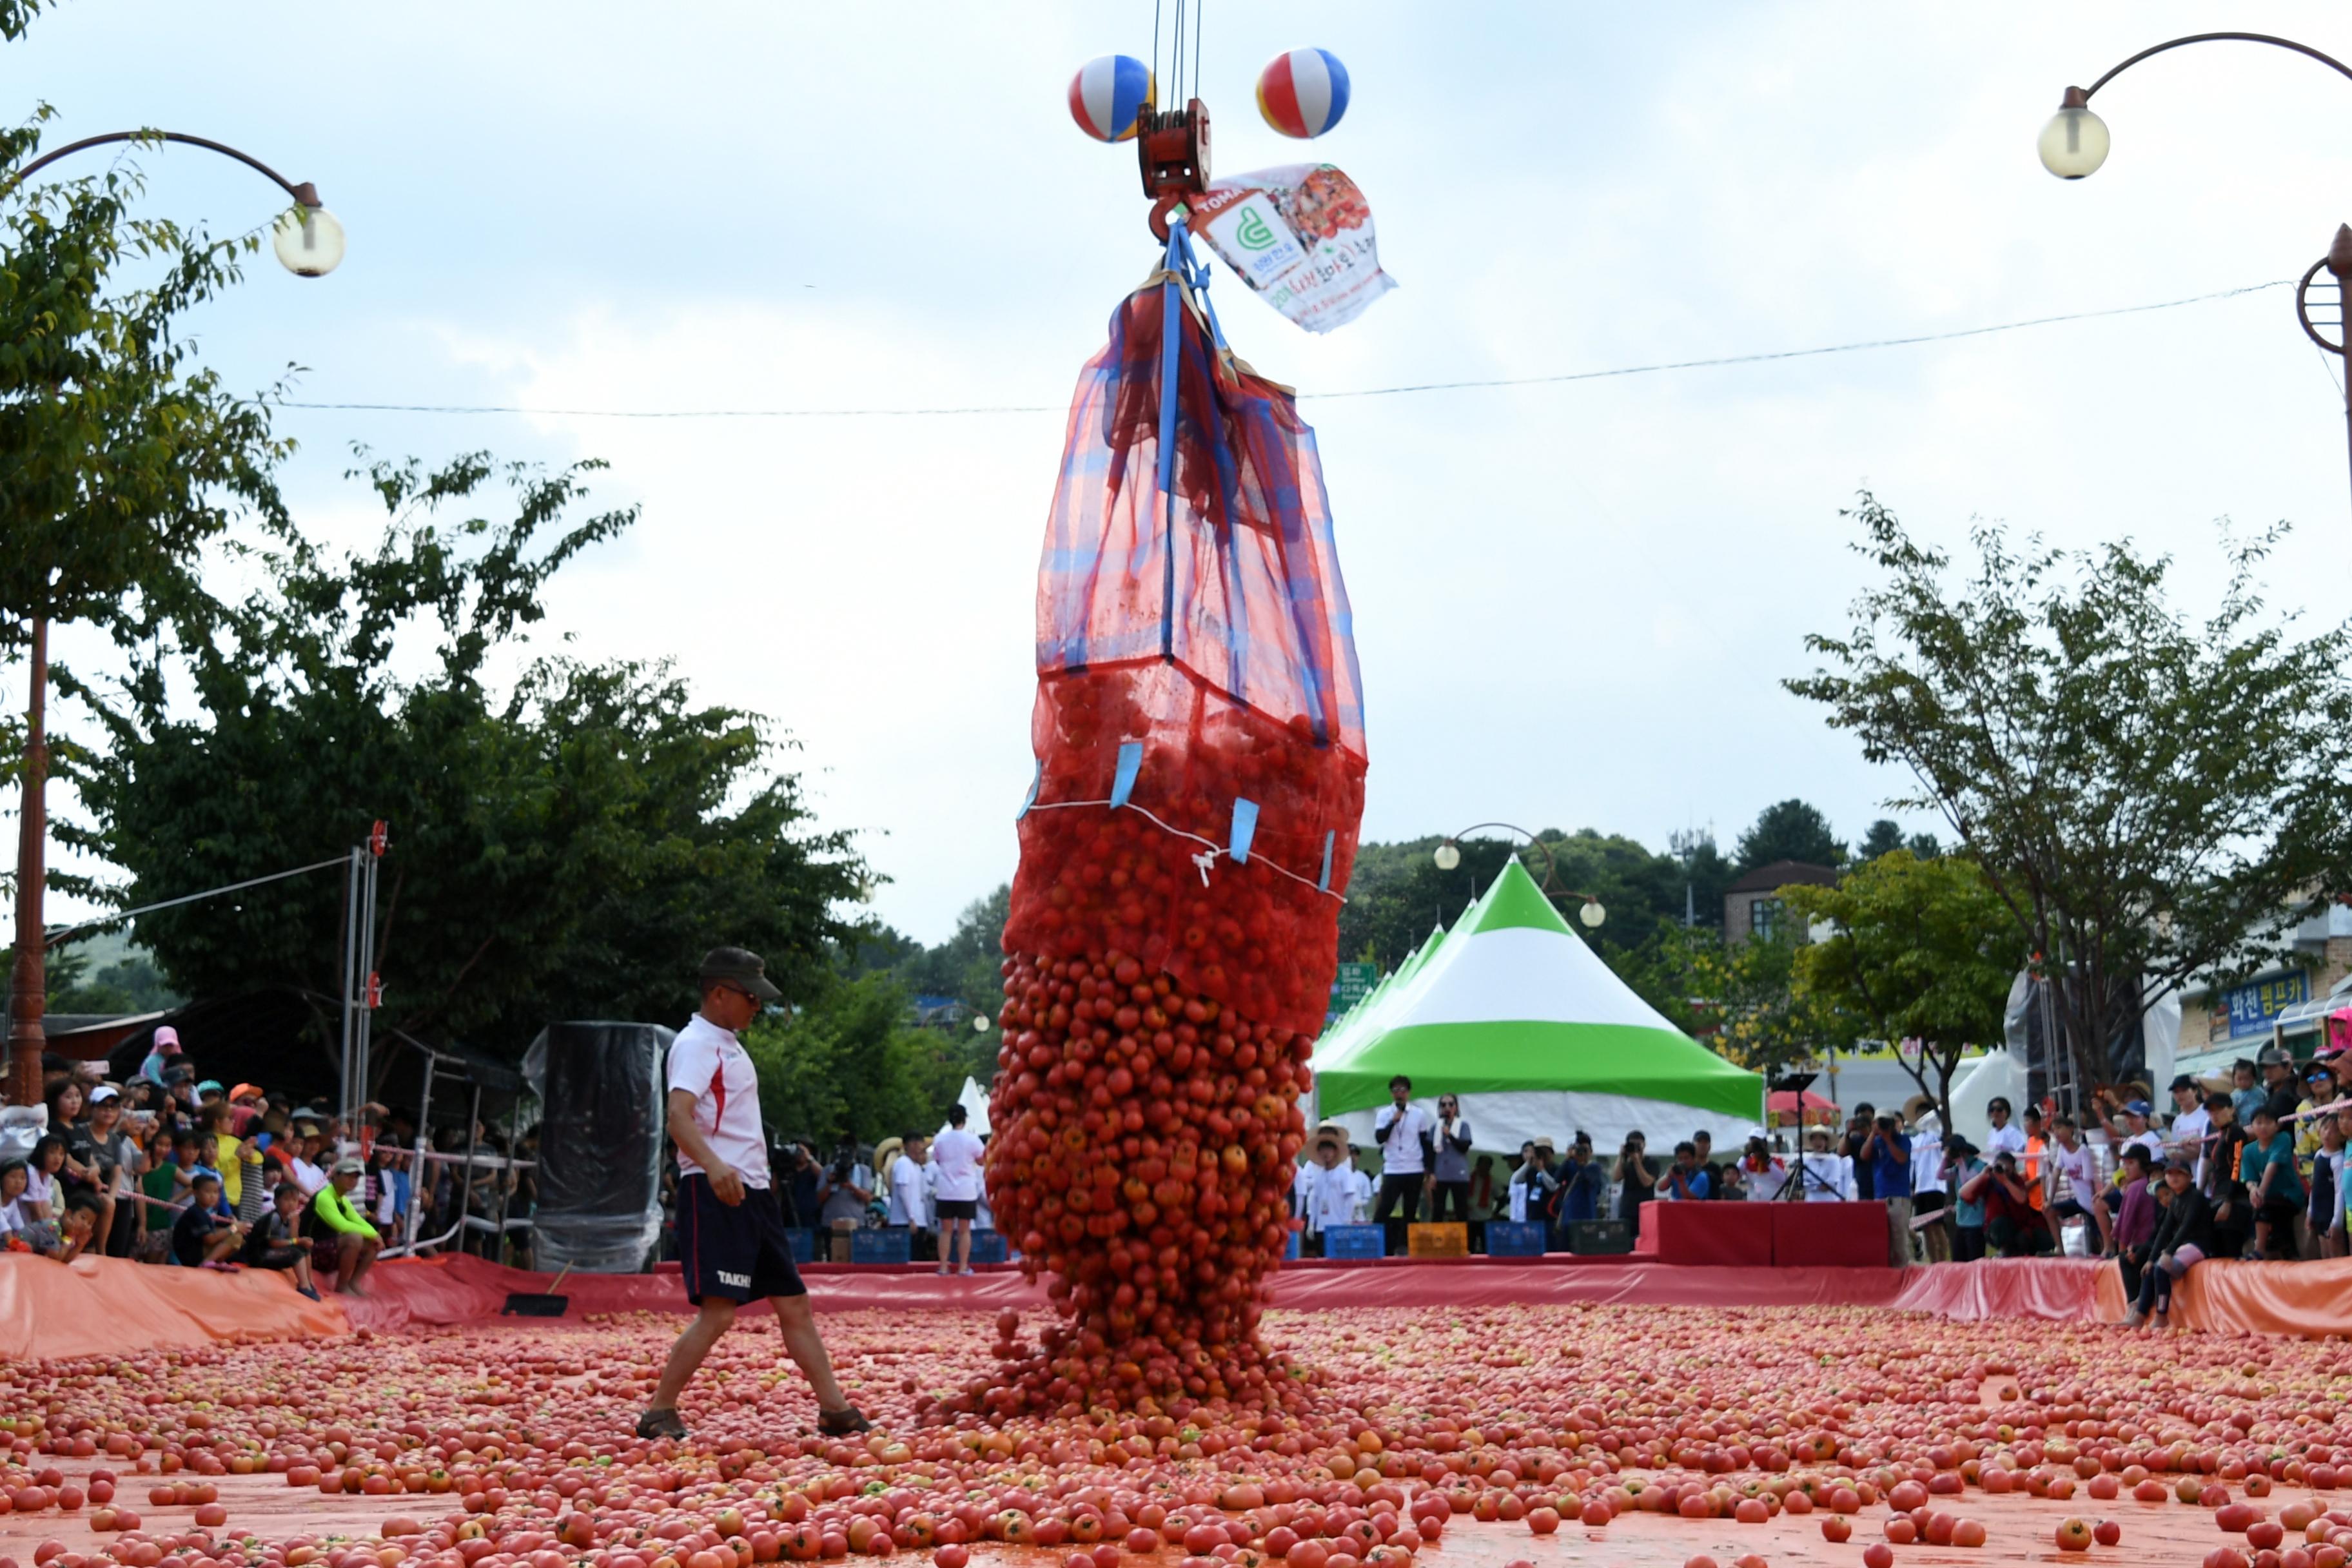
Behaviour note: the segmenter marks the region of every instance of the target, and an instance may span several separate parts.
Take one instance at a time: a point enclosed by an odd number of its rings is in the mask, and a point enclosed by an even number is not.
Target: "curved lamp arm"
[[[281,264],[299,277],[320,277],[335,269],[344,255],[346,239],[340,221],[325,209],[313,183],[293,183],[258,160],[236,149],[213,140],[180,132],[145,130],[112,132],[78,140],[43,154],[5,176],[0,190],[13,190],[31,175],[71,153],[97,146],[121,142],[155,142],[184,143],[214,152],[248,166],[280,186],[297,204],[273,225],[272,246]]]
[[[2277,47],[2315,60],[2352,80],[2352,68],[2319,50],[2288,38],[2258,33],[2222,31],[2191,35],[2168,40],[2132,55],[2097,78],[2088,89],[2070,85],[2064,89],[2059,109],[2042,132],[2036,151],[2048,172],[2062,179],[2079,180],[2095,172],[2105,162],[2111,138],[2106,125],[2089,107],[2090,98],[2128,68],[2157,55],[2192,44],[2219,41],[2250,42]]]
[[[2191,35],[2169,40],[2139,52],[2123,60],[2095,79],[2088,89],[2068,89],[2065,107],[2081,107],[2104,86],[2126,69],[2154,56],[2187,45],[2215,41],[2240,41],[2263,44],[2288,49],[2321,62],[2346,78],[2352,80],[2352,68],[2323,52],[2296,41],[2274,36],[2245,32],[2223,31]],[[2077,103],[2073,95],[2079,91],[2082,100]]]
[[[254,169],[281,187],[299,206],[316,209],[323,205],[313,184],[291,182],[260,161],[238,150],[212,140],[185,133],[156,131],[114,132],[81,139],[48,152],[16,171],[11,183],[17,183],[69,154],[99,145],[129,142],[157,141],[194,145],[227,156]]]

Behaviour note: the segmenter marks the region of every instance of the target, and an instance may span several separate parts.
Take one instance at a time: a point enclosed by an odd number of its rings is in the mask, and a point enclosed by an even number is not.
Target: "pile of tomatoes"
[[[1008,1321],[998,1338],[999,1374],[974,1380],[966,1399],[993,1412],[1082,1410],[1099,1404],[1181,1415],[1206,1401],[1271,1409],[1294,1398],[1297,1381],[1258,1345],[1259,1283],[1281,1258],[1290,1234],[1288,1194],[1304,1132],[1297,1100],[1309,1082],[1309,1036],[1255,1024],[1114,950],[1055,961],[1021,953],[1009,960],[987,1173],[993,1212],[1031,1273],[1050,1272],[1047,1292],[1063,1319],[1024,1352]]]
[[[1021,824],[1022,857],[1008,918],[1000,1072],[992,1097],[988,1186],[995,1215],[1033,1273],[1050,1272],[1049,1294],[1063,1317],[1034,1348],[1003,1338],[997,1374],[972,1379],[962,1405],[999,1413],[1114,1407],[1181,1413],[1206,1401],[1271,1410],[1296,1400],[1297,1380],[1258,1345],[1259,1285],[1287,1245],[1292,1164],[1305,1140],[1298,1103],[1335,967],[1338,898],[1349,868],[1362,796],[1363,763],[1339,747],[1319,746],[1304,718],[1283,724],[1213,692],[1180,666],[1158,661],[1041,679],[1033,738],[1041,762],[1037,798]],[[1246,853],[1234,853],[1237,801],[1256,808]],[[1111,806],[1122,748],[1133,746],[1126,795]]]
[[[1020,822],[1021,855],[1004,939],[1005,951],[1055,962],[1121,952],[1186,991],[1259,1024],[1310,1034],[1322,1026],[1337,958],[1337,914],[1352,865],[1365,775],[1363,760],[1338,745],[1318,745],[1304,717],[1280,723],[1205,688],[1180,666],[1159,663],[1041,679],[1032,731],[1040,769],[1035,802]],[[1110,808],[1122,744],[1142,748],[1129,796]],[[1257,808],[1245,861],[1232,854],[1237,801]]]

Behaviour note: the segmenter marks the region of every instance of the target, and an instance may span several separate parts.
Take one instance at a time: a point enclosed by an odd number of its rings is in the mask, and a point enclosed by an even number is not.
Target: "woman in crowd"
[[[2168,1195],[2150,1244],[2150,1265],[2142,1270],[2139,1292],[2126,1325],[2137,1328],[2151,1320],[2159,1328],[2166,1327],[2173,1285],[2207,1255],[2215,1239],[2212,1206],[2203,1192],[2192,1184],[2193,1162],[2177,1154],[2167,1161],[2163,1181]]]

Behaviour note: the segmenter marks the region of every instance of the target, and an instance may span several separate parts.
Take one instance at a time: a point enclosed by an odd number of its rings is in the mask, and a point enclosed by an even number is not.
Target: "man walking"
[[[1403,1225],[1418,1219],[1423,1185],[1427,1172],[1433,1124],[1427,1112],[1411,1104],[1412,1079],[1399,1073],[1390,1082],[1392,1103],[1376,1117],[1375,1133],[1382,1153],[1382,1173],[1374,1219],[1390,1231],[1389,1250],[1397,1251]],[[1403,1212],[1402,1221],[1391,1217],[1401,1203]]]
[[[871,1428],[838,1385],[792,1257],[778,1200],[772,1190],[755,1070],[736,1036],[782,994],[765,977],[762,959],[739,947],[712,949],[701,964],[700,1011],[676,1037],[668,1056],[667,1124],[679,1168],[676,1232],[688,1299],[698,1310],[670,1352],[651,1403],[635,1426],[638,1437],[679,1439],[687,1435],[676,1407],[688,1382],[747,1300],[771,1300],[786,1351],[807,1378],[820,1404],[819,1432],[836,1436]]]

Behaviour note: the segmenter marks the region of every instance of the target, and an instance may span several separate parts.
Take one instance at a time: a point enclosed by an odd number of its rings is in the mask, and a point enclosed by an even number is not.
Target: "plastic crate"
[[[797,1265],[814,1262],[816,1256],[816,1233],[808,1227],[789,1227],[786,1232],[792,1258]]]
[[[1528,1257],[1544,1255],[1548,1249],[1547,1227],[1540,1222],[1489,1221],[1486,1229],[1487,1254],[1491,1257]]]
[[[1412,1223],[1408,1230],[1408,1255],[1414,1258],[1459,1258],[1468,1256],[1468,1232],[1466,1224],[1460,1222]]]
[[[1286,1260],[1297,1260],[1302,1258],[1302,1232],[1294,1229],[1288,1232],[1284,1256]]]
[[[999,1230],[974,1230],[971,1237],[970,1261],[973,1264],[1000,1264],[1009,1261],[1009,1248],[1005,1237]]]
[[[1376,1224],[1328,1226],[1323,1231],[1324,1255],[1327,1258],[1357,1260],[1376,1259],[1386,1256],[1386,1231],[1383,1226]]]
[[[1633,1237],[1628,1222],[1612,1219],[1594,1219],[1570,1222],[1565,1228],[1568,1250],[1579,1255],[1623,1255],[1633,1251]]]
[[[887,1264],[905,1264],[911,1261],[911,1230],[904,1226],[875,1228],[862,1228],[851,1234],[851,1263],[862,1265]]]

